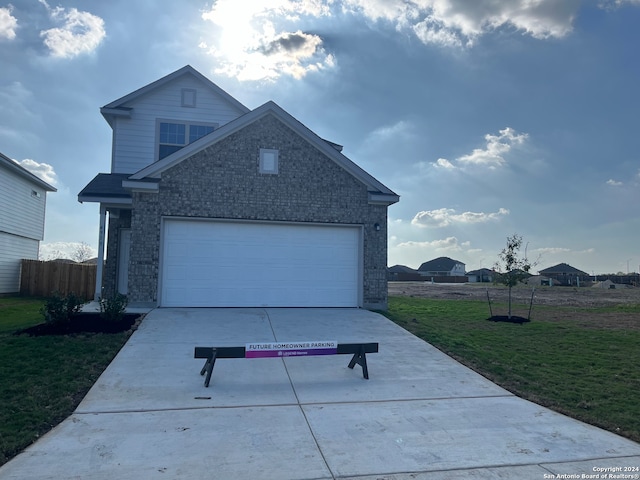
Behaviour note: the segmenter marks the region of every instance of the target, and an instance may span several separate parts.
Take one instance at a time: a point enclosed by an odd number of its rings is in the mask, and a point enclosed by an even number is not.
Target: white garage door
[[[173,307],[355,307],[359,306],[360,278],[360,228],[354,227],[282,224],[171,220],[165,220],[163,230],[163,251],[160,284],[160,302],[162,306]]]

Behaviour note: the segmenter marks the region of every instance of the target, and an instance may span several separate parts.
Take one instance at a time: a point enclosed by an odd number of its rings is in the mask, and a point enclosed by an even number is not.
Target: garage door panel
[[[165,220],[163,234],[163,265],[161,275],[161,305],[166,306],[313,306],[356,307],[359,303],[360,281],[360,231],[359,227],[317,226],[294,224],[239,223],[206,221]]]

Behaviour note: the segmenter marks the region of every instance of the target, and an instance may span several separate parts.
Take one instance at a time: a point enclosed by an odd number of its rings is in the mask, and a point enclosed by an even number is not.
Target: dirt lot
[[[603,328],[640,330],[640,314],[625,312],[589,312],[585,314],[583,308],[608,307],[619,305],[640,305],[640,288],[604,289],[589,287],[536,287],[534,294],[532,320],[574,320],[577,324],[589,328]],[[487,301],[487,290],[494,308],[494,312],[505,307],[495,304],[506,304],[508,300],[508,291],[507,287],[490,284],[432,284],[428,282],[389,282],[388,291],[390,296],[406,296],[424,298],[470,300]],[[532,287],[521,286],[513,289],[512,298],[514,304],[513,315],[527,316],[529,303],[532,293]],[[535,309],[539,305],[565,307],[561,309]],[[506,310],[498,313],[506,315]],[[575,310],[569,307],[580,307]]]

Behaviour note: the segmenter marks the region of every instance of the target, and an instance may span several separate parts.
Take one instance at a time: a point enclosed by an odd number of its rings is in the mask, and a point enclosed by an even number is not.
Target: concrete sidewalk
[[[515,397],[379,315],[357,309],[158,309],[151,311],[72,416],[0,469],[0,479],[286,479],[432,480],[453,479],[544,479],[561,474],[606,476],[599,469],[640,466],[640,445]],[[349,355],[260,359],[221,359],[216,362],[210,387],[205,389],[199,372],[204,361],[193,359],[194,346],[241,346],[248,342],[274,341],[335,340],[342,342],[380,342],[380,353],[367,355],[370,379],[364,380],[359,366],[348,370]]]

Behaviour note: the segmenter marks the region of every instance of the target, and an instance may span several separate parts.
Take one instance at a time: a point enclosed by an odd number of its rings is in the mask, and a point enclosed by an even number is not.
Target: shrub
[[[122,320],[129,299],[124,295],[117,293],[114,297],[106,299],[102,298],[99,299],[101,317],[106,320],[116,322]]]
[[[69,322],[74,314],[78,312],[84,303],[84,300],[73,293],[69,293],[67,296],[63,296],[58,292],[54,292],[52,296],[48,298],[41,310],[46,323],[61,324]]]

